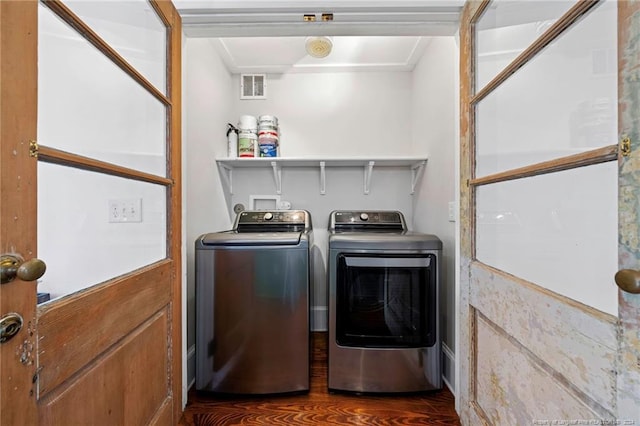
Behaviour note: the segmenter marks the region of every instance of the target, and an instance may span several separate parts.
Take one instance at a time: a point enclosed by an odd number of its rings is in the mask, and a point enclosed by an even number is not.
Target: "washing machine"
[[[438,390],[442,388],[441,343],[439,333],[439,310],[438,303],[442,242],[434,235],[412,232],[408,230],[403,214],[398,211],[332,211],[329,220],[328,256],[329,303],[328,390],[361,393],[405,393]]]
[[[195,242],[196,292],[196,390],[227,394],[246,394],[250,395],[309,392],[310,354],[309,309],[310,297],[310,248],[314,242],[310,213],[303,210],[243,211],[236,216],[232,230],[201,235]]]

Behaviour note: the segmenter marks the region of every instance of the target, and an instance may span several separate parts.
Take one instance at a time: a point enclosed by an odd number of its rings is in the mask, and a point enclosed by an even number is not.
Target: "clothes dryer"
[[[398,211],[335,211],[330,214],[328,248],[329,318],[328,389],[365,393],[396,393],[442,389],[441,344],[439,334],[439,319],[438,296],[442,243],[436,236],[408,231],[403,214]]]

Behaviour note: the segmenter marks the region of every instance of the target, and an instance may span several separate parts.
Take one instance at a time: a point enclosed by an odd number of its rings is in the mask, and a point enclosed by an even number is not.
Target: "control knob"
[[[273,219],[273,214],[270,212],[268,212],[264,214],[264,220],[269,221]]]
[[[367,221],[369,218],[368,214],[366,213],[361,213],[360,215],[360,219],[363,221]]]

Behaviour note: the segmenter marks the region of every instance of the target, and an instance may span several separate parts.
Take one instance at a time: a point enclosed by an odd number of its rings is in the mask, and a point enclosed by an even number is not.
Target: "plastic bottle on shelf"
[[[277,148],[279,144],[279,130],[277,117],[269,115],[263,115],[259,117],[258,124],[258,142],[260,154],[261,157],[277,157]]]
[[[241,115],[238,125],[239,132],[238,139],[238,156],[244,158],[251,158],[259,156],[258,143],[258,127],[257,118],[249,115]]]

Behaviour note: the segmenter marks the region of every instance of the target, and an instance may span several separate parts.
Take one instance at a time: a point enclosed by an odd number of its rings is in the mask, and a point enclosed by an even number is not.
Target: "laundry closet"
[[[443,374],[449,385],[453,386],[454,332],[455,299],[454,295],[455,222],[453,216],[457,175],[458,45],[454,34],[448,36],[426,37],[332,37],[333,50],[326,59],[312,58],[305,53],[305,37],[261,39],[186,37],[184,43],[184,138],[187,262],[187,317],[188,381],[194,378],[194,248],[192,243],[200,234],[230,229],[236,209],[273,208],[280,202],[290,203],[292,209],[305,209],[312,214],[314,230],[314,243],[310,253],[313,270],[311,297],[311,331],[327,331],[327,229],[330,211],[341,209],[398,210],[404,214],[409,228],[414,231],[435,234],[442,240],[444,249],[441,263],[440,324],[444,355]],[[274,115],[279,123],[278,157],[260,159],[258,167],[253,159],[229,159],[226,132],[229,123],[236,125],[242,115]],[[242,74],[265,74],[265,99],[241,99]],[[278,48],[298,44],[297,60],[286,67],[256,65],[278,55]],[[393,45],[404,48],[370,55],[366,49],[394,49]],[[387,63],[372,62],[381,56]],[[338,55],[339,60],[330,61],[331,55]]]

